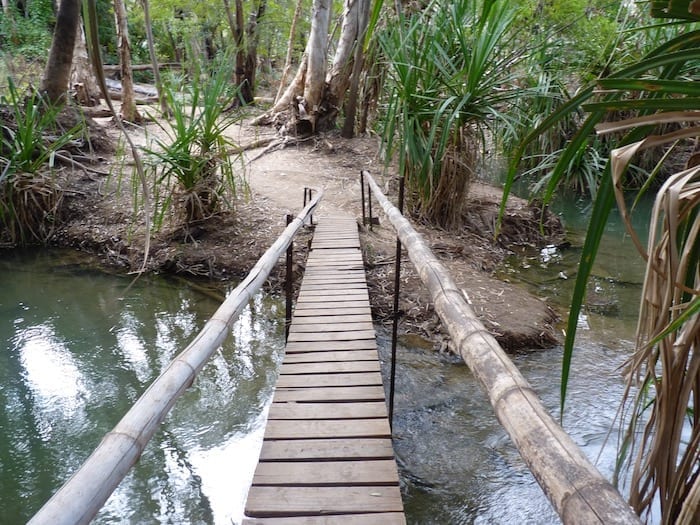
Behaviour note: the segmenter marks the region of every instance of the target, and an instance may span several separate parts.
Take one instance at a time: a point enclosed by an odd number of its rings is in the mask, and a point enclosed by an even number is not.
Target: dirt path
[[[388,197],[394,198],[390,177],[383,177],[375,138],[342,139],[337,133],[328,135],[263,153],[263,148],[247,151],[244,156],[245,174],[248,192],[238,191],[234,211],[226,211],[186,231],[181,226],[166,226],[153,237],[148,267],[153,270],[217,280],[239,278],[247,272],[283,229],[286,213],[296,214],[302,206],[305,187],[321,187],[325,193],[317,218],[339,210],[361,217],[359,174],[361,169],[368,169],[387,190]],[[500,197],[499,190],[475,183],[471,193],[468,222],[463,231],[450,233],[422,226],[418,228],[468,296],[476,313],[505,348],[513,350],[549,346],[557,340],[553,326],[557,316],[545,303],[524,290],[494,278],[492,274],[499,262],[509,251],[503,246],[494,244],[492,230]],[[116,162],[112,159],[112,176],[105,178],[85,176],[78,180],[80,191],[68,199],[70,222],[55,235],[55,243],[100,254],[107,263],[131,270],[137,268],[143,256],[143,237],[139,234],[142,217],[135,222],[127,181],[114,175]],[[389,222],[382,220],[379,226],[361,233],[375,319],[379,322],[389,323],[392,298],[395,237]],[[407,263],[402,276],[401,331],[420,335],[432,341],[437,349],[448,350],[450,342],[442,333],[427,296],[411,265]],[[533,213],[524,202],[514,199],[509,209],[506,231],[540,230],[530,224]],[[241,124],[230,131],[241,145],[274,135],[274,130]],[[270,281],[271,290],[279,290],[282,272],[280,267]],[[296,242],[298,262],[303,259],[306,242]],[[149,124],[147,134],[158,133],[154,126]],[[121,173],[131,168],[122,161]]]

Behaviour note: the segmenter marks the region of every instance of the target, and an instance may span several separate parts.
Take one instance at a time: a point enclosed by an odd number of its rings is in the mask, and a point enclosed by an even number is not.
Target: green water
[[[218,306],[215,300],[186,286],[157,277],[143,277],[128,291],[129,278],[109,276],[84,266],[84,255],[49,252],[5,252],[0,254],[0,331],[3,345],[0,354],[0,511],[0,524],[22,524],[56,491],[171,360],[194,337]],[[283,345],[283,307],[279,301],[257,294],[234,328],[233,335],[204,369],[192,388],[178,401],[137,464],[102,509],[95,523],[232,523],[240,518],[262,439],[265,408],[269,402]]]

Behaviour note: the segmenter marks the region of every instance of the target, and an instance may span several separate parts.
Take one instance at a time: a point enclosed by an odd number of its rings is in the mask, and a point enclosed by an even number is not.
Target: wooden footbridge
[[[362,525],[405,523],[371,315],[356,221],[348,216],[323,218],[317,226],[289,332],[285,355],[269,414],[260,458],[248,496],[244,521],[247,525],[322,524]],[[397,233],[397,276],[403,244],[431,296],[435,310],[459,352],[486,393],[498,418],[565,524],[616,524],[641,523],[624,500],[548,413],[529,384],[477,318],[461,290],[397,208],[390,203],[367,172],[369,193],[374,195]],[[319,202],[323,192],[319,192],[261,258],[241,284],[233,290],[198,335],[156,379],[83,464],[30,521],[31,525],[72,525],[90,522],[136,461],[178,397],[186,391],[204,365],[229,334],[232,325],[270,273]]]
[[[260,459],[246,505],[247,524],[308,523],[391,524],[405,523],[396,464],[394,458],[385,400],[356,221],[351,217],[323,218],[317,226],[289,333],[285,354],[269,415]]]

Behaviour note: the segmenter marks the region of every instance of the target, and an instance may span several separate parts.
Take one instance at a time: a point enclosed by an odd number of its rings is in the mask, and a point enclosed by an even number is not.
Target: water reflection
[[[159,278],[142,278],[126,293],[129,279],[113,277],[86,268],[83,254],[74,259],[70,253],[58,260],[55,252],[0,253],[0,331],[5,342],[0,362],[0,523],[24,523],[55,491],[82,462],[175,355],[190,342],[219,304],[208,296]],[[228,342],[220,349],[170,413],[136,465],[99,514],[94,523],[235,523],[241,519],[245,497],[258,456],[266,407],[269,402],[284,340],[276,300],[259,295],[250,303]]]

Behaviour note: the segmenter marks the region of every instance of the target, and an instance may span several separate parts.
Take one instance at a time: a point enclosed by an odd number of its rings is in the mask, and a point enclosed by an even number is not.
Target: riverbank
[[[362,137],[349,140],[332,133],[286,147],[250,149],[240,156],[237,195],[230,198],[234,206],[188,229],[168,220],[151,239],[146,269],[219,282],[243,277],[284,228],[285,215],[301,210],[305,186],[323,188],[325,193],[317,218],[341,210],[359,217],[361,213],[359,171],[367,168],[386,189],[389,198],[396,199],[391,173],[382,176],[383,166],[377,155],[377,138]],[[493,274],[504,257],[523,246],[539,246],[563,240],[563,230],[554,216],[545,221],[546,238],[540,234],[540,211],[517,198],[510,198],[501,241],[493,241],[493,227],[500,202],[500,190],[479,181],[472,183],[465,226],[460,232],[449,232],[420,224],[416,226],[468,297],[476,314],[507,350],[516,351],[551,346],[559,340],[554,325],[558,316],[545,302],[521,288],[495,278]],[[133,164],[128,154],[105,157],[99,170],[65,177],[70,187],[64,198],[65,222],[53,233],[52,244],[71,247],[99,255],[106,265],[130,272],[138,270],[143,262],[145,245],[143,208],[134,206],[131,189]],[[390,225],[383,219],[370,231],[363,229],[362,238],[374,317],[380,323],[390,323],[395,237]],[[410,264],[403,265],[400,331],[422,336],[442,351],[449,351],[450,341],[441,331],[425,291]],[[238,144],[262,143],[275,136],[275,129],[241,123],[230,130]],[[159,132],[156,125],[130,128],[130,134],[137,144],[143,144]],[[295,243],[298,276],[302,271],[309,232]],[[270,291],[281,292],[283,269],[279,264],[269,282]],[[118,131],[108,118],[100,122],[117,145]]]

